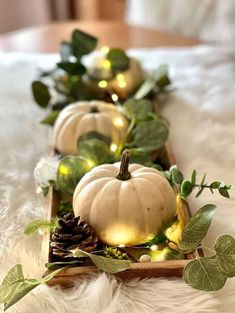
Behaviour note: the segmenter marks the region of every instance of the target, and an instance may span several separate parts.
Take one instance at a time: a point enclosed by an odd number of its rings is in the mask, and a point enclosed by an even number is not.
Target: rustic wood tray
[[[186,264],[191,260],[203,254],[202,250],[197,250],[196,252],[187,255],[185,260],[177,260],[157,261],[141,263],[139,262],[131,263],[131,269],[115,274],[115,275],[124,280],[136,277],[142,278],[151,277],[182,277],[183,270]],[[67,287],[73,285],[74,280],[82,275],[86,275],[91,274],[98,272],[98,269],[94,266],[77,266],[69,268],[63,270],[54,278],[47,283],[51,286],[60,284]],[[59,201],[58,197],[54,191],[51,188],[46,199],[47,219],[50,220],[56,216]],[[45,233],[42,245],[42,253],[44,263],[52,262],[49,251],[50,235],[49,231]],[[176,163],[175,162],[169,143],[165,147],[164,157],[169,166]],[[191,214],[188,205],[184,201],[183,210],[184,217],[186,221],[190,218]],[[45,275],[49,273],[49,269],[45,274]]]

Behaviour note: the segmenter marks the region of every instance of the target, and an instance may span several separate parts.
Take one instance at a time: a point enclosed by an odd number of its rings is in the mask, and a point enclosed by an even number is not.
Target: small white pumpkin
[[[75,215],[83,217],[94,229],[94,230],[103,242],[109,245],[127,245],[131,246],[140,244],[150,241],[165,226],[176,216],[176,195],[166,178],[157,170],[153,168],[145,167],[139,164],[131,164],[128,169],[130,154],[127,150],[123,153],[121,163],[109,164],[99,166],[93,169],[84,176],[78,184],[73,195],[73,207]]]
[[[111,138],[112,142],[118,145],[127,130],[128,123],[124,116],[117,107],[112,104],[99,101],[81,101],[69,105],[61,111],[54,125],[52,143],[54,149],[56,149],[63,154],[77,154],[77,140],[83,135],[93,131]]]

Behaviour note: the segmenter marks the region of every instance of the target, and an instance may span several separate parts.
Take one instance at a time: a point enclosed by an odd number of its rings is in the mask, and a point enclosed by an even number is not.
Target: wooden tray
[[[131,263],[131,269],[115,274],[115,275],[124,280],[136,277],[142,278],[151,277],[182,277],[183,270],[185,266],[190,260],[194,259],[198,256],[202,256],[203,253],[202,250],[198,250],[194,253],[187,255],[185,260],[177,260],[157,261],[141,263],[139,262]],[[98,269],[94,266],[78,266],[74,267],[68,268],[62,271],[54,278],[47,283],[47,284],[51,286],[60,284],[67,287],[73,285],[73,280],[83,275],[92,274],[98,272]],[[49,221],[56,216],[59,200],[55,192],[51,188],[46,199],[47,217]],[[51,257],[49,253],[50,232],[45,233],[42,245],[42,254],[44,263],[51,262]],[[169,166],[175,163],[174,159],[169,143],[168,143],[165,148],[164,156]],[[188,221],[191,215],[189,208],[186,202],[184,202],[183,209],[183,213],[186,221]],[[48,271],[44,274],[46,275],[51,271]]]

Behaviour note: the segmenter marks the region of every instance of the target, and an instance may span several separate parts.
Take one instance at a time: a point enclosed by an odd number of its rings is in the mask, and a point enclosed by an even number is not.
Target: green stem
[[[120,169],[118,176],[117,174],[117,179],[122,180],[122,181],[129,180],[131,177],[131,175],[128,169],[129,167],[130,157],[131,155],[129,151],[128,150],[124,150],[124,152],[122,153]]]

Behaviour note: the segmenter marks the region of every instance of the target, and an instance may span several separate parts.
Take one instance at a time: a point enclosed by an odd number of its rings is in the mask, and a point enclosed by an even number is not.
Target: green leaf
[[[179,185],[182,183],[184,178],[183,179],[183,174],[176,168],[178,167],[174,167],[170,169],[171,177],[172,180],[174,184]]]
[[[184,251],[188,251],[195,250],[197,247],[201,242],[206,235],[210,226],[216,207],[215,205],[211,204],[207,204],[198,210],[191,218],[187,224],[182,234],[181,239],[181,240],[178,245],[179,249]]]
[[[89,163],[86,159],[80,156],[66,156],[60,161],[57,173],[57,183],[60,190],[73,194],[75,188],[77,184],[80,180],[94,165],[94,164]]]
[[[35,220],[30,223],[25,227],[24,232],[25,235],[30,235],[36,231],[43,230],[51,229],[49,230],[53,231],[58,225],[57,219],[53,219],[52,221],[40,220]]]
[[[221,235],[216,241],[214,249],[215,249],[216,253],[216,257],[221,267],[224,274],[228,277],[234,277],[235,275],[235,240],[232,236],[228,235]]]
[[[77,265],[81,263],[81,261],[76,260],[74,261],[57,262],[47,263],[46,262],[45,267],[50,270],[55,269],[56,269],[66,266],[71,265],[69,266],[73,265]]]
[[[32,84],[32,90],[34,99],[38,105],[44,108],[46,108],[48,105],[51,98],[51,96],[48,88],[47,85],[46,85],[40,81],[34,81]]]
[[[193,189],[193,186],[190,181],[186,180],[184,180],[181,185],[180,188],[180,196],[184,199],[188,197],[191,193]]]
[[[59,62],[61,63],[57,63],[57,66],[65,71],[70,75],[79,75],[81,76],[86,73],[86,69],[82,64],[78,62],[74,63],[70,62]]]
[[[163,147],[168,137],[168,128],[164,122],[160,119],[155,120],[143,122],[140,122],[134,130],[133,133],[134,137],[134,141],[137,147],[141,147],[147,151],[153,151]]]
[[[108,137],[102,134],[95,131],[90,131],[92,132],[89,132],[83,135],[79,138],[79,143],[83,141],[85,141],[91,139],[97,139],[101,141],[102,141],[108,145],[112,144],[111,143],[111,139]]]
[[[221,184],[221,182],[215,181],[210,184],[210,188],[215,189],[219,189],[219,188]]]
[[[112,70],[114,72],[126,71],[129,67],[130,63],[130,59],[129,58],[126,54],[125,51],[119,48],[114,48],[110,49],[106,56],[108,60],[109,60],[111,64]]]
[[[52,112],[40,122],[43,124],[53,126],[60,112],[61,111],[52,111]]]
[[[219,187],[219,192],[222,196],[226,198],[230,198],[229,194],[226,188],[224,187],[220,188]]]
[[[134,119],[137,121],[145,120],[148,115],[148,113],[152,112],[152,104],[150,100],[144,99],[136,100],[138,99],[131,98],[133,99],[128,99],[123,105],[124,111],[128,119]]]
[[[97,38],[88,34],[77,29],[75,29],[72,34],[72,41],[71,46],[73,53],[73,55],[79,59],[84,55],[88,54],[94,50],[97,44]]]
[[[169,248],[168,247],[164,249],[164,259],[167,260],[181,260],[185,259],[184,254],[177,251]]]
[[[184,279],[187,284],[196,289],[206,291],[215,291],[221,289],[224,285],[226,281],[226,278],[221,271],[220,267],[214,255],[213,257],[209,257],[201,258],[195,260],[188,263],[184,269],[183,276]]]
[[[114,161],[114,158],[108,145],[104,142],[100,140],[93,138],[95,139],[90,139],[86,140],[78,141],[78,150],[79,156],[81,156],[87,159],[93,161],[94,165],[98,165],[106,163],[110,163]]]
[[[61,268],[51,273],[45,277],[39,280],[35,279],[26,279],[23,274],[22,267],[21,265],[17,264],[9,271],[3,281],[1,286],[0,287],[0,303],[4,303],[4,311],[6,310],[17,302],[21,299],[32,290],[42,283],[44,283],[50,280],[60,272],[63,268],[61,270]]]
[[[108,258],[101,256],[89,253],[83,251],[78,249],[79,250],[73,250],[73,255],[76,257],[88,256],[97,267],[99,269],[102,271],[109,273],[116,273],[130,269],[130,261],[126,260],[121,260]]]
[[[69,61],[70,56],[72,55],[72,51],[70,43],[65,41],[62,41],[60,45],[60,55],[63,62],[65,62]]]
[[[160,89],[162,88],[170,83],[170,81],[168,78],[168,66],[166,65],[160,65],[152,74],[147,77],[147,78],[140,87],[137,91],[134,96],[135,99],[141,99],[148,95],[157,85]]]
[[[153,163],[150,155],[145,152],[136,150],[134,149],[127,149],[129,150],[131,155],[130,162],[130,163],[134,163],[141,164],[145,166],[149,166],[149,167],[153,165]]]
[[[196,181],[196,170],[194,169],[191,176],[191,184],[194,185],[195,185]]]

